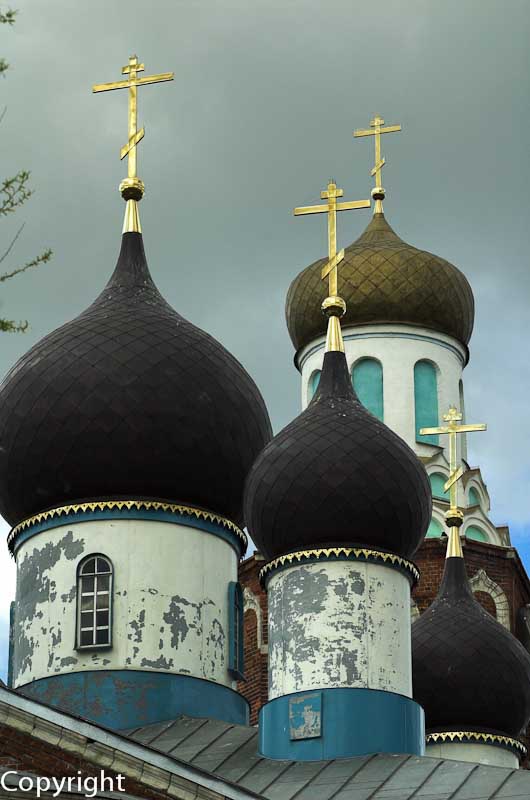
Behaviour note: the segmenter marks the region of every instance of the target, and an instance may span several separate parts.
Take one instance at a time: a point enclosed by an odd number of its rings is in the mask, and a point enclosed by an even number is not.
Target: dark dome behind
[[[406,443],[363,407],[353,392],[344,353],[330,352],[325,354],[323,369],[318,389],[308,408],[273,439],[259,456],[248,478],[245,493],[245,515],[250,534],[259,550],[269,559],[294,550],[338,544],[364,546],[411,557],[423,539],[431,517],[431,492],[425,469]]]
[[[442,258],[407,244],[398,237],[381,214],[375,214],[361,237],[345,249],[345,256],[340,266],[341,284],[341,295],[346,302],[347,310],[342,322],[343,327],[373,323],[399,323],[416,325],[442,332],[455,338],[467,346],[472,333],[474,317],[474,301],[471,288],[465,276],[454,266]],[[286,316],[290,337],[297,350],[326,332],[324,316],[320,313],[320,300],[322,292],[321,270],[326,260],[319,260],[300,273],[290,285],[286,302]]]
[[[82,500],[112,497],[155,498],[199,506],[218,513],[242,525],[242,496],[245,477],[257,455],[272,434],[264,402],[254,382],[235,358],[213,338],[181,317],[161,296],[148,273],[141,234],[125,233],[116,269],[104,291],[87,310],[40,341],[11,369],[0,387],[0,513],[12,525],[44,509]]]
[[[427,730],[489,730],[516,737],[528,723],[530,716],[530,656],[518,640],[492,617],[474,598],[468,582],[463,558],[449,558],[446,563],[446,569],[440,593],[432,604],[412,625],[413,683],[413,697],[425,710]]]

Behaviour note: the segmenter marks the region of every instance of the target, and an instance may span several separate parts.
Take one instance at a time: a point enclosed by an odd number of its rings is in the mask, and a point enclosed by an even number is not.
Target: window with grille
[[[78,569],[78,593],[77,604],[78,608],[77,641],[77,649],[110,647],[112,641],[111,637],[112,613],[112,589],[113,571],[111,563],[104,555],[92,555],[82,561]]]

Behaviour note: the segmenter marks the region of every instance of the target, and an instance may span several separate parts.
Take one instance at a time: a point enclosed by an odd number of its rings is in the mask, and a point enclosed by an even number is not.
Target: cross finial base
[[[131,178],[127,178],[121,181],[119,188],[119,190],[124,200],[131,200],[140,201],[144,195],[145,187],[143,181],[136,177]]]

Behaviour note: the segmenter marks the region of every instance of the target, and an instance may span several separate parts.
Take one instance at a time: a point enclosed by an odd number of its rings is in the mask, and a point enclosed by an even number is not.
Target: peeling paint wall
[[[237,580],[237,555],[229,543],[211,533],[172,523],[136,520],[101,520],[70,524],[37,534],[22,545],[17,554],[17,587],[14,635],[13,679],[15,688],[35,679],[73,671],[101,669],[133,669],[165,671],[193,676],[232,686],[228,671],[228,583]],[[76,572],[78,563],[89,553],[104,553],[112,561],[114,569],[113,644],[112,649],[75,651],[76,615]]]
[[[324,563],[310,563],[294,566],[273,575],[268,582],[269,640],[269,699],[295,692],[324,688],[357,687],[385,690],[412,697],[411,658],[410,588],[407,578],[397,571],[375,564],[341,561],[332,561]]]

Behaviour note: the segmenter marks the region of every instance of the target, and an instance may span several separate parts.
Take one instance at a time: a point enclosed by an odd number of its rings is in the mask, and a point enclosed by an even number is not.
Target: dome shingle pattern
[[[401,323],[421,326],[450,335],[467,346],[472,333],[474,317],[474,301],[471,287],[463,274],[446,260],[405,243],[397,236],[382,214],[375,214],[363,234],[345,250],[345,256],[340,266],[341,276],[341,295],[346,302],[347,310],[342,322],[343,327],[373,323]],[[326,260],[319,260],[300,273],[290,285],[286,302],[286,318],[290,336],[297,351],[316,338],[325,335],[325,320],[319,310],[319,299],[322,293],[321,269]]]
[[[103,292],[87,310],[40,341],[14,365],[0,386],[0,513],[12,525],[44,509],[83,500],[124,497],[169,500],[202,507],[242,524],[242,496],[245,477],[256,456],[272,435],[265,404],[254,382],[235,358],[213,338],[181,317],[161,296],[149,274],[140,233],[128,233],[123,235],[121,251],[115,271]]]
[[[338,545],[357,545],[394,553],[409,559],[421,543],[429,523],[431,512],[431,496],[430,485],[422,464],[404,441],[364,408],[353,391],[344,353],[328,351],[325,355],[319,387],[309,406],[267,445],[256,461],[248,477],[245,492],[245,515],[250,534],[259,550],[269,559],[300,549]]]
[[[453,557],[447,559],[443,581],[437,598],[412,626],[413,680],[413,697],[423,706],[426,717],[426,728],[428,732],[448,730],[455,731],[477,730],[495,732],[515,737],[526,727],[530,718],[530,655],[516,638],[493,618],[475,599],[468,582],[464,559]]]

